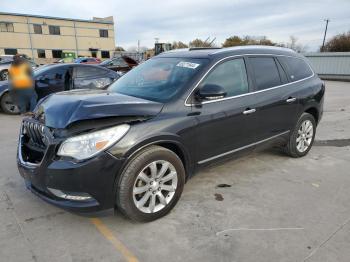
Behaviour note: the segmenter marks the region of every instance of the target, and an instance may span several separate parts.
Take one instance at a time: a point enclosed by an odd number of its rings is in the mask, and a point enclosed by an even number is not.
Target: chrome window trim
[[[290,57],[303,60],[309,67],[312,73],[312,75],[308,77],[292,82],[265,89],[252,92],[250,92],[239,95],[223,98],[215,100],[207,101],[202,102],[201,105],[206,104],[224,101],[232,99],[246,96],[255,94],[272,90],[282,87],[286,86],[306,80],[312,78],[315,74],[312,68],[309,63],[301,58],[293,56],[286,55],[270,54],[241,54],[239,55],[228,56],[224,58],[223,58],[218,61],[207,70],[207,71],[197,83],[186,98],[185,101],[184,105],[188,107],[190,106],[197,105],[195,104],[188,103],[189,96],[190,97],[193,93],[194,91],[204,79],[213,69],[215,66],[223,61],[232,59],[233,58],[248,56],[275,56]],[[248,77],[248,73],[247,71],[247,75]]]
[[[242,147],[231,150],[232,151],[225,152],[221,154],[205,159],[198,162],[197,162],[199,165],[214,160],[218,158],[225,157],[223,156],[229,155],[234,153],[251,147],[268,141],[290,132],[290,130],[283,132],[273,136],[247,145]]]

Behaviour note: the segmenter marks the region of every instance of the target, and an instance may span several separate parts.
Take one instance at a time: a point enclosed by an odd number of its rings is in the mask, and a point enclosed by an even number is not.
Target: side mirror
[[[206,84],[200,88],[197,93],[197,97],[201,100],[214,100],[218,99],[223,98],[225,97],[227,93],[223,87],[218,85],[212,84]]]

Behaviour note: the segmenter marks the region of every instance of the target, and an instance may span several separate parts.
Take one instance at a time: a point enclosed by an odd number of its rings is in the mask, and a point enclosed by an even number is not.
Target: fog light
[[[62,198],[67,200],[82,201],[91,200],[92,198],[89,194],[81,192],[82,193],[72,192],[64,192],[60,190],[49,188],[48,188],[51,193],[60,198]]]

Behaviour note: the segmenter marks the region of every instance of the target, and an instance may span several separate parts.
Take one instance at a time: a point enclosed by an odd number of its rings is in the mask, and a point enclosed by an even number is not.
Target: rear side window
[[[275,61],[274,58],[270,57],[252,57],[250,58],[249,58],[254,74],[256,85],[257,90],[262,90],[280,85],[281,85],[281,81],[278,69]]]
[[[222,63],[215,68],[208,75],[201,84],[202,87],[206,84],[213,84],[218,85],[224,88],[227,93],[227,97],[243,94],[248,92],[248,84],[246,71],[244,59],[242,58],[240,59],[236,59],[227,61]]]
[[[80,66],[76,67],[76,77],[80,78],[85,77],[96,77],[107,74],[107,71],[102,68],[95,66]]]
[[[292,57],[282,57],[282,61],[287,65],[288,69],[288,73],[290,78],[292,82],[296,81],[312,76],[313,73],[309,66],[303,59]]]

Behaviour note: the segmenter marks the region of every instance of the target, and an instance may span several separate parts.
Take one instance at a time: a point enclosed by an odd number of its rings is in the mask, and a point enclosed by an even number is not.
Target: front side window
[[[151,59],[141,64],[120,78],[109,87],[109,91],[146,99],[159,102],[166,102],[180,92],[185,88],[189,88],[189,84],[196,74],[200,72],[203,67],[208,63],[208,59],[180,58],[164,58],[160,57]]]
[[[3,32],[14,32],[14,28],[13,23],[4,22],[0,22],[0,31]]]
[[[281,85],[281,81],[278,69],[275,61],[274,58],[270,57],[251,57],[253,58],[249,58],[250,63],[252,67],[254,74],[256,86],[257,90],[262,90],[280,85]]]
[[[205,86],[203,85],[209,84],[218,85],[224,88],[226,92],[226,97],[229,97],[243,94],[248,92],[248,83],[246,70],[245,63],[243,58],[236,59],[227,61],[220,64],[211,71],[200,85],[200,87]]]
[[[62,50],[52,50],[52,57],[55,58],[62,58]]]
[[[287,65],[288,69],[289,76],[292,82],[296,81],[312,76],[313,73],[308,64],[303,60],[299,58],[291,57],[281,57],[282,61]]]
[[[101,37],[108,38],[108,30],[102,29],[99,30],[100,36]]]
[[[33,24],[34,33],[37,34],[42,34],[42,26],[39,24]]]
[[[54,35],[60,35],[60,27],[58,26],[54,26],[50,25],[49,28],[49,34]]]

